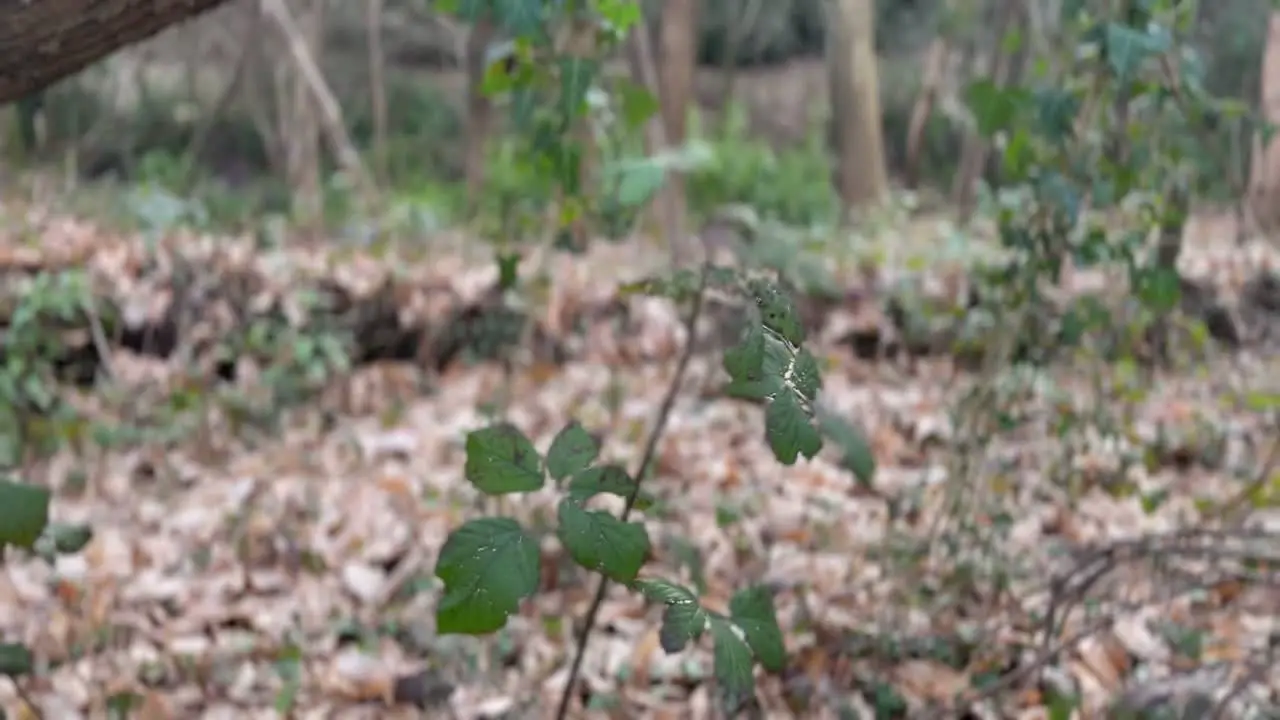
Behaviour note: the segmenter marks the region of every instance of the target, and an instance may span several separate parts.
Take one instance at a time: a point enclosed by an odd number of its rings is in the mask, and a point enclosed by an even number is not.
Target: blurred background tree
[[[265,211],[333,223],[364,203],[408,203],[423,223],[493,212],[500,198],[534,193],[505,150],[501,117],[488,122],[474,89],[485,66],[508,49],[501,34],[439,12],[427,0],[372,0],[360,4],[325,0],[206,0],[176,4],[173,13],[153,23],[176,25],[139,43],[152,28],[122,25],[117,41],[94,49],[102,58],[44,89],[24,92],[76,68],[67,61],[1,77],[26,77],[26,84],[0,85],[0,100],[11,102],[3,150],[10,164],[51,168],[65,184],[146,183],[184,197],[198,196],[216,221],[244,225]],[[679,174],[672,215],[704,215],[728,203],[747,203],[763,216],[798,225],[832,222],[852,200],[836,193],[837,159],[861,155],[873,170],[882,155],[887,185],[971,205],[992,162],[973,134],[961,91],[970,79],[1000,72],[1011,82],[1052,67],[1032,67],[1029,58],[1063,42],[1058,30],[1063,10],[1106,0],[1040,0],[1013,14],[1006,0],[960,3],[937,0],[874,0],[873,9],[878,134],[849,114],[870,106],[860,101],[828,123],[832,84],[827,61],[851,62],[847,52],[826,53],[827,36],[852,30],[826,14],[846,5],[818,0],[691,0],[680,10],[697,16],[693,67],[675,68],[663,50],[661,2],[644,0],[655,52],[654,83],[689,76],[688,99],[664,103],[665,144],[676,151],[695,139],[706,153]],[[1269,5],[1262,0],[1225,0],[1200,4],[1191,35],[1206,64],[1208,90],[1258,109]],[[1247,180],[1260,129],[1249,114],[1223,120],[1213,139],[1231,161],[1237,186]],[[882,149],[839,150],[852,126],[868,138],[879,135]],[[18,50],[0,54],[0,72],[17,65]],[[640,73],[636,64],[619,57],[617,72]],[[76,23],[51,24],[51,32],[75,33]],[[175,22],[220,4],[191,23]],[[1224,178],[1220,198],[1229,198],[1233,184]]]

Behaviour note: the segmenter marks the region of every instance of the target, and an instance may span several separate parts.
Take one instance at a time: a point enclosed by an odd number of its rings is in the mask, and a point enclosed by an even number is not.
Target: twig
[[[673,377],[656,415],[635,475],[633,484],[620,517],[622,523],[627,521],[639,497],[640,486],[656,454],[658,444],[672,413],[682,382],[694,353],[696,328],[701,317],[711,266],[705,262],[698,290],[693,300],[693,304],[685,323],[687,334],[685,346],[679,360]],[[589,640],[607,592],[610,582],[607,576],[602,575],[598,584],[596,593],[585,617],[583,627],[578,637],[573,662],[555,716],[559,720],[567,719],[575,684],[580,672]]]
[[[303,37],[302,32],[283,0],[262,0],[262,8],[278,26],[285,38],[291,55],[315,102],[326,137],[343,169],[351,175],[369,207],[373,207],[377,196],[376,187],[365,168],[347,132],[343,121],[341,108],[327,84]]]
[[[1112,618],[1106,617],[1097,619],[1072,635],[1039,653],[1032,661],[1003,677],[998,681],[986,687],[975,696],[961,698],[954,709],[954,713],[957,717],[965,715],[971,707],[996,697],[1047,666],[1061,653],[1111,624]]]

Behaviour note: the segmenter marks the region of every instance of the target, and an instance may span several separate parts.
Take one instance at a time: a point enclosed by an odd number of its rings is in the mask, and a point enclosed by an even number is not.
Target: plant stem
[[[709,276],[710,264],[704,264],[700,282],[693,304],[685,323],[686,333],[686,343],[665,396],[659,408],[634,477],[635,481],[625,503],[620,519],[626,523],[639,497],[641,483],[655,457],[658,443],[668,423],[684,377],[694,353],[696,328],[701,315]],[[585,617],[582,629],[577,639],[574,659],[555,716],[556,720],[566,720],[575,686],[580,673],[588,643],[609,586],[609,578],[601,574],[595,595]]]

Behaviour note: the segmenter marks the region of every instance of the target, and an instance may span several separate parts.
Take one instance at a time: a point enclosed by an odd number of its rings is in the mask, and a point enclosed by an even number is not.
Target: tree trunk
[[[45,0],[31,1],[11,0],[0,4],[0,104],[16,100],[50,85],[87,67],[118,49],[140,42],[179,22],[191,18],[224,4],[228,0]]]
[[[492,101],[482,90],[484,76],[487,69],[487,54],[489,45],[496,36],[497,28],[489,14],[485,13],[476,20],[467,37],[464,61],[467,90],[467,104],[464,152],[464,172],[467,198],[468,214],[473,214],[479,209],[485,178],[486,143],[491,130],[493,107]]]
[[[1280,143],[1274,138],[1265,139],[1260,132],[1254,143],[1250,171],[1248,202],[1254,221],[1264,233],[1268,233],[1276,227],[1280,218],[1280,164]],[[1280,12],[1271,12],[1261,70],[1260,113],[1267,124],[1280,124]]]
[[[693,85],[696,60],[698,5],[697,0],[666,0],[662,11],[660,31],[660,50],[658,54],[660,101],[666,142],[673,148],[683,147],[686,140],[688,115],[693,97]],[[693,250],[687,236],[687,198],[683,173],[670,170],[665,191],[670,194],[665,208],[671,215],[665,219],[667,237],[674,262],[678,265],[692,259]]]
[[[976,199],[976,184],[986,163],[990,149],[989,144],[974,128],[970,130],[964,141],[952,190],[952,203],[956,207],[962,222],[967,222],[973,212]],[[1004,48],[1004,38],[1011,28],[1017,27],[1014,23],[1020,23],[1020,3],[1013,0],[1005,0],[995,11],[995,42],[987,71],[996,86],[1002,88],[1008,85],[1013,62],[1011,56]]]
[[[906,139],[905,176],[905,184],[908,189],[916,190],[919,180],[920,165],[928,122],[932,118],[939,93],[946,62],[950,51],[946,39],[941,35],[932,41],[923,64],[921,87],[910,117]]]
[[[878,82],[878,70],[874,44],[874,0],[831,0],[831,16],[828,21],[828,69],[831,103],[831,135],[837,160],[834,181],[846,219],[854,211],[882,203],[888,198],[889,190],[886,166]]]

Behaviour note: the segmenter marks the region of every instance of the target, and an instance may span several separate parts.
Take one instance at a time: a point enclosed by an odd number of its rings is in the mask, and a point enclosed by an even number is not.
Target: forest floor
[[[719,357],[697,355],[646,486],[658,500],[643,516],[656,552],[643,572],[699,585],[705,605],[722,608],[735,589],[757,582],[773,588],[791,663],[782,675],[758,677],[762,717],[960,717],[968,703],[978,718],[1098,717],[1119,698],[1135,708],[1175,695],[1237,718],[1264,717],[1280,703],[1280,486],[1275,468],[1280,381],[1275,354],[1243,350],[1170,371],[1094,363],[982,376],[959,372],[947,356],[907,363],[863,360],[819,332],[815,351],[825,366],[824,403],[866,430],[878,468],[871,484],[858,482],[834,447],[788,468],[772,459],[759,407],[718,397]],[[49,562],[9,555],[0,577],[0,639],[29,644],[41,666],[35,677],[0,682],[0,705],[11,718],[104,717],[127,706],[133,718],[241,718],[546,717],[565,681],[575,627],[595,588],[550,538],[543,544],[543,587],[499,635],[483,639],[436,635],[434,560],[450,530],[487,507],[463,477],[463,437],[499,409],[542,449],[571,418],[604,436],[604,457],[633,466],[685,340],[678,309],[660,299],[633,298],[625,333],[600,322],[565,362],[522,362],[508,375],[496,364],[449,364],[427,374],[411,361],[379,360],[335,375],[320,397],[280,414],[278,430],[258,430],[215,401],[163,419],[164,430],[110,450],[85,441],[23,468],[21,478],[55,488],[54,520],[90,523],[95,537],[82,552]],[[497,270],[436,251],[428,255],[303,248],[263,251],[240,239],[182,236],[143,240],[63,218],[9,209],[0,264],[10,273],[73,266],[88,268],[92,286],[143,314],[172,301],[180,257],[224,286],[252,274],[254,298],[285,298],[291,282],[379,288],[394,272],[403,311],[441,318],[426,288],[446,285],[463,299],[481,296]],[[667,656],[658,645],[659,610],[619,586],[608,596],[583,669],[587,689],[574,717],[703,718],[717,716],[707,647]],[[113,347],[108,388],[64,392],[95,427],[155,421],[162,400],[216,393],[189,353],[155,356]],[[610,301],[640,249],[625,244],[551,262],[552,287],[531,311],[547,331],[569,333],[566,316]],[[1209,244],[1189,252],[1188,264],[1229,286],[1256,266],[1280,261],[1265,245],[1239,250]],[[495,507],[534,525],[555,511],[550,487]],[[251,397],[268,373],[255,366],[232,382]],[[184,332],[228,322],[211,303]]]

